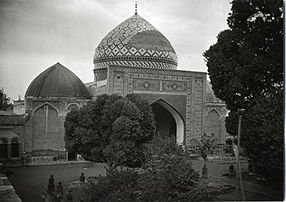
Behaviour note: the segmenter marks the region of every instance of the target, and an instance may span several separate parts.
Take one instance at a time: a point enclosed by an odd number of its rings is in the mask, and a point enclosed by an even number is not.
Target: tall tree
[[[4,110],[4,111],[8,109],[8,108],[13,106],[12,105],[10,102],[10,98],[8,97],[7,96],[4,91],[4,89],[0,89],[0,110]]]
[[[236,135],[238,118],[239,113],[243,115],[241,142],[249,158],[254,170],[269,178],[275,177],[271,173],[277,173],[276,177],[281,178],[283,163],[283,113],[281,113],[283,106],[283,35],[283,22],[284,18],[283,11],[283,0],[232,0],[232,11],[227,20],[230,29],[222,31],[217,38],[217,43],[213,45],[203,54],[206,60],[211,81],[215,95],[226,103],[227,108],[231,110],[226,120],[226,127],[229,134]],[[275,162],[270,167],[267,158],[275,156]]]
[[[133,167],[139,167],[145,161],[144,150],[144,144],[153,138],[155,127],[152,110],[147,101],[144,100],[138,96],[133,95],[133,96],[122,97],[117,95],[101,95],[94,101],[89,103],[78,111],[72,111],[67,114],[65,122],[65,140],[67,149],[78,153],[88,160],[95,161],[107,162],[114,165],[121,165]]]

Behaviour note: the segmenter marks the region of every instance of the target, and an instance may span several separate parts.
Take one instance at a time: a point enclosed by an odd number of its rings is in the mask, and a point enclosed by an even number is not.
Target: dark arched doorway
[[[11,141],[11,157],[18,158],[19,156],[19,146],[20,146],[18,138],[12,138]]]
[[[0,138],[0,158],[3,159],[7,159],[8,157],[8,142],[7,138]]]
[[[182,119],[178,112],[163,100],[157,100],[157,101],[151,104],[152,109],[153,111],[156,124],[157,132],[161,137],[170,137],[174,139],[179,145],[183,144],[184,136],[184,124]]]

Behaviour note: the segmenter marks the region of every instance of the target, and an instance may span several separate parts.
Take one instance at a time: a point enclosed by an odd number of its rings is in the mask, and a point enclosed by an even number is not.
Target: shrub
[[[137,167],[141,167],[141,166],[145,160],[144,149],[141,145],[137,146],[131,141],[124,141],[116,140],[116,139],[111,141],[104,151],[104,154],[106,158],[110,165],[115,166],[125,166],[133,168]]]
[[[163,201],[171,201],[179,199],[182,194],[191,190],[197,186],[199,179],[199,175],[192,167],[192,163],[183,156],[173,155],[166,155],[157,156],[152,159],[159,163],[152,164],[152,169],[142,175],[142,178],[140,184],[142,186],[143,190],[142,196],[140,198],[141,200],[146,201],[152,201],[156,200]]]
[[[136,192],[138,188],[138,180],[140,176],[137,172],[132,169],[118,169],[114,166],[107,169],[106,177],[101,176],[97,178],[97,182],[95,185],[91,185],[87,191],[86,189],[86,194],[83,201],[135,201],[137,196]]]
[[[155,129],[154,119],[152,110],[147,101],[136,95],[129,95],[125,97],[122,97],[118,95],[99,95],[95,101],[90,102],[85,106],[79,110],[68,113],[65,120],[65,142],[67,150],[75,152],[82,155],[85,159],[96,162],[106,162],[111,165],[118,165],[134,167],[140,167],[145,160],[144,153],[144,144],[152,139]]]
[[[220,193],[219,190],[204,184],[200,184],[199,174],[193,169],[192,164],[186,152],[172,140],[159,137],[155,137],[153,141],[146,147],[147,153],[144,155],[150,155],[144,165],[145,170],[140,174],[134,169],[128,168],[122,169],[117,169],[113,166],[107,170],[107,177],[98,177],[98,183],[90,187],[86,194],[89,201],[188,201],[209,200],[216,199],[216,196]]]

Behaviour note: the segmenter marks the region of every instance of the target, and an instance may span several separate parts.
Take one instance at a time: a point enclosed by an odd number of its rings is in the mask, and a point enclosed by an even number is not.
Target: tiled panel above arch
[[[144,90],[153,91],[160,91],[160,82],[159,80],[145,79],[133,79],[133,90],[142,90],[146,91]]]

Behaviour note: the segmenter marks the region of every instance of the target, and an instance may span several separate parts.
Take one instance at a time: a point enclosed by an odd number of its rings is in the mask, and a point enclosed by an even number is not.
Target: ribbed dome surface
[[[138,15],[136,14],[120,24],[105,36],[96,49],[94,57],[94,64],[95,68],[107,67],[109,65],[116,65],[151,68],[164,69],[177,69],[177,56],[171,44],[166,37],[162,34],[152,25],[147,21]]]
[[[86,87],[78,77],[72,72],[70,70],[59,63],[55,64],[47,69],[34,79],[28,88],[25,97],[30,97],[28,96],[37,97],[67,97],[86,98],[90,97],[89,93]]]

